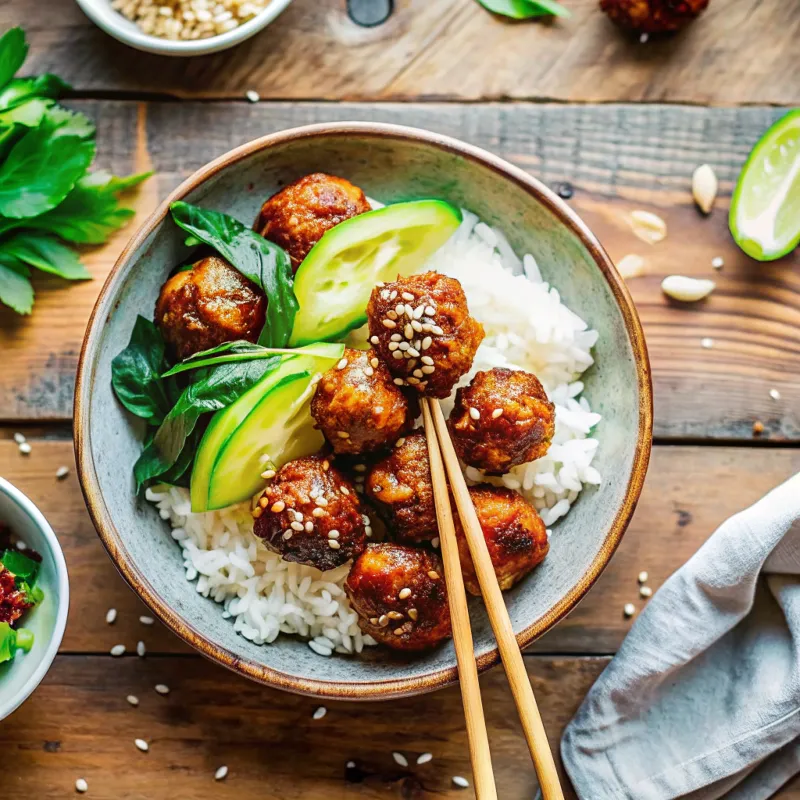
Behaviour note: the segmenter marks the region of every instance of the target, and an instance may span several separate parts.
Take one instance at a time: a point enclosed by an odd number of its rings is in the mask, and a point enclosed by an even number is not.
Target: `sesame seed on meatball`
[[[347,348],[341,360],[324,374],[318,384],[311,405],[311,414],[336,454],[356,454],[373,452],[395,441],[412,428],[414,420],[420,412],[416,396],[409,400],[394,383],[385,365],[378,359],[373,351],[364,351]]]
[[[253,514],[255,518],[254,532],[266,545],[285,560],[313,566],[323,571],[333,569],[360,554],[365,547],[367,522],[353,484],[323,456],[310,456],[291,461],[284,465],[264,492]]]
[[[194,354],[231,341],[242,340],[256,342],[264,325],[266,310],[266,298],[262,291],[225,260],[215,255],[198,261],[190,269],[180,271],[167,280],[161,289],[155,308],[154,320],[174,356],[182,360]]]
[[[546,527],[536,510],[518,493],[509,489],[495,487],[487,484],[470,487],[469,491],[501,589],[508,590],[543,561],[549,549]],[[460,559],[465,586],[470,593],[477,596],[481,594],[474,566],[464,532],[458,515],[454,515]]]
[[[366,485],[366,493],[386,516],[389,526],[400,540],[412,543],[428,541],[438,536],[438,527],[433,492],[430,465],[426,438],[424,432],[416,431],[397,441],[396,445],[386,457],[374,465],[368,475]]]
[[[467,464],[491,474],[503,474],[513,467],[542,457],[547,451],[555,431],[555,410],[539,380],[532,373],[502,368],[478,372],[469,385],[458,389],[448,425],[453,443],[460,458]]]
[[[312,248],[327,231],[346,220],[371,210],[369,202],[361,189],[344,179],[322,173],[312,173],[283,188],[263,204],[255,229],[265,238],[283,248],[289,255],[295,272]]]
[[[483,326],[470,316],[465,295],[459,281],[435,272],[427,272],[377,286],[372,291],[367,310],[371,344],[395,377],[395,383],[409,386],[431,397],[447,398],[460,377],[469,371],[476,351],[484,336]]]
[[[446,587],[441,559],[433,552],[391,543],[369,544],[353,565],[344,587],[353,609],[358,613],[360,629],[379,642],[398,650],[417,651],[433,647],[452,634]]]

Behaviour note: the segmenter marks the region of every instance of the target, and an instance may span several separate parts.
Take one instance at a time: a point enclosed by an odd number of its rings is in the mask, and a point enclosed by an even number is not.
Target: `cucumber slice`
[[[788,254],[800,243],[800,109],[787,114],[770,127],[755,146],[741,172],[732,200],[729,218],[729,227],[736,242],[746,254],[759,261],[771,261]]]
[[[340,344],[319,343],[305,348],[301,348],[286,356],[278,368],[267,375],[229,407],[218,412],[213,416],[197,450],[193,467],[190,486],[192,511],[201,512],[220,506],[209,506],[209,498],[211,479],[217,460],[228,441],[256,407],[278,384],[288,376],[301,373],[308,375],[324,372],[341,358],[345,347]],[[261,453],[269,447],[270,442],[257,442]],[[263,468],[255,473],[257,479]],[[251,495],[243,495],[240,500],[245,499]]]
[[[395,280],[398,275],[406,276],[418,270],[450,237],[461,223],[461,212],[455,207],[440,200],[423,200],[390,205],[349,219],[326,232],[301,264],[295,276],[294,291],[300,304],[289,343],[293,347],[317,341],[341,339],[351,330],[364,324],[369,295],[377,282]]]
[[[224,445],[215,463],[209,486],[209,509],[218,509],[248,499],[265,485],[260,475],[267,468],[277,469],[290,460],[317,452],[324,443],[324,437],[314,426],[310,411],[310,404],[316,386],[311,381],[312,373],[306,371],[286,376],[267,393]]]

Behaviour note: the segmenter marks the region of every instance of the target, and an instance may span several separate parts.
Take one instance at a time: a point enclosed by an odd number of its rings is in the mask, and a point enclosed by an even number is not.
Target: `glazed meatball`
[[[389,526],[400,540],[416,543],[430,540],[438,536],[438,529],[427,444],[425,434],[419,430],[398,441],[388,456],[374,465],[368,475],[366,485],[366,495],[377,503],[378,507],[386,516]]]
[[[549,550],[549,544],[545,525],[536,511],[519,493],[506,488],[498,488],[485,483],[468,489],[478,517],[501,590],[510,588],[543,561]],[[480,595],[480,589],[464,532],[458,516],[454,515],[460,558],[465,586],[472,595]]]
[[[344,587],[353,608],[358,614],[360,628],[379,642],[399,650],[416,651],[433,647],[451,634],[451,628],[446,587],[441,559],[432,552],[391,543],[369,544],[353,565]]]
[[[264,492],[253,514],[255,518],[254,532],[272,550],[285,560],[310,565],[324,571],[337,567],[360,554],[364,550],[369,519],[363,514],[359,499],[351,482],[323,456],[310,456],[291,461],[284,465]]]
[[[458,280],[433,272],[406,277],[395,282],[376,286],[371,295],[367,309],[371,344],[388,366],[398,384],[406,383],[421,393],[434,397],[445,398],[462,375],[469,371],[476,351],[484,336],[483,327],[469,315],[466,298]]]
[[[477,373],[468,387],[461,387],[456,394],[455,406],[447,422],[452,440],[459,457],[467,464],[492,474],[503,474],[516,465],[532,461],[545,455],[554,434],[555,410],[539,380],[531,373],[500,368]]]
[[[659,33],[677,31],[694,19],[708,6],[709,0],[600,0],[600,7],[610,18],[623,27],[643,33]]]
[[[226,342],[240,340],[256,342],[265,323],[266,299],[262,291],[222,258],[212,256],[198,261],[191,269],[178,272],[163,284],[156,304],[154,320],[174,356],[182,360],[195,353],[215,347]]]
[[[263,236],[286,250],[289,255],[295,271],[324,233],[344,221],[370,210],[370,205],[362,190],[344,179],[322,173],[312,173],[285,187],[266,201],[262,207],[255,229]]]
[[[311,413],[318,427],[324,434],[336,454],[356,454],[372,452],[394,442],[403,434],[409,431],[419,413],[419,406],[415,396],[411,402],[393,382],[389,372],[372,351],[368,352],[347,348],[342,359],[322,376],[311,404]]]

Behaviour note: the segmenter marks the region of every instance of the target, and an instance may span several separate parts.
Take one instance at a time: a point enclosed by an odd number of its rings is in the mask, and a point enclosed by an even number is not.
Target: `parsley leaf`
[[[0,253],[0,302],[8,306],[18,313],[26,315],[31,313],[34,299],[34,291],[29,279],[30,271],[22,262],[15,258]]]
[[[0,88],[4,87],[21,67],[27,55],[28,47],[23,29],[16,27],[7,31],[0,39]]]
[[[21,232],[0,243],[0,253],[8,254],[33,267],[69,280],[91,279],[91,275],[80,261],[75,251],[54,237],[28,232]]]

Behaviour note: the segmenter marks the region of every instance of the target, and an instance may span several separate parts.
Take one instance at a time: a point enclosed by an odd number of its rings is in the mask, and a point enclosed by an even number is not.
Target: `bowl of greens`
[[[0,477],[0,720],[9,715],[26,700],[43,679],[53,662],[65,630],[69,601],[69,590],[67,568],[59,542],[52,528],[37,507],[18,489]]]

